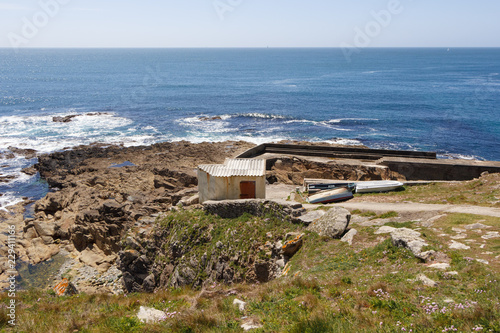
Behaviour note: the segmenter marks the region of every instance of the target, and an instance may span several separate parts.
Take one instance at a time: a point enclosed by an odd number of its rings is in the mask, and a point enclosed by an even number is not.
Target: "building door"
[[[243,181],[241,182],[240,183],[240,199],[251,199],[256,198],[256,182],[254,181]]]

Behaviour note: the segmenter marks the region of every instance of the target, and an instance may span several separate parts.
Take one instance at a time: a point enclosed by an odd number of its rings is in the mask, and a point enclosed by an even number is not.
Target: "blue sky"
[[[377,47],[500,47],[500,1],[494,0],[384,0],[142,0],[0,0],[0,47],[117,47],[339,47],[347,45]]]

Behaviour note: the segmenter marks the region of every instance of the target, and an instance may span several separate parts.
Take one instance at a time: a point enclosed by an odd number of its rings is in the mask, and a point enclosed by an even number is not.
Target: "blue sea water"
[[[361,144],[376,148],[382,148],[436,151],[443,159],[455,157],[500,160],[500,49],[414,49],[363,49],[346,59],[341,49],[272,49],[26,49],[16,53],[9,49],[0,49],[0,152],[11,146],[47,152],[94,142],[117,143],[136,145],[175,140],[206,141],[243,140],[259,143],[286,139]],[[3,157],[0,161],[0,174],[17,176],[15,180],[0,185],[0,208],[24,195],[33,196],[40,188],[35,177],[22,176],[19,169],[33,162],[21,158],[7,159]],[[54,123],[51,117],[79,114],[69,123]]]

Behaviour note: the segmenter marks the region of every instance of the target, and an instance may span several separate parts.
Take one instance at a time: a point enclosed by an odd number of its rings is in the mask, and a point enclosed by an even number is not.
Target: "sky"
[[[184,47],[500,47],[500,1],[496,0],[258,0],[17,0],[0,0],[0,47]]]

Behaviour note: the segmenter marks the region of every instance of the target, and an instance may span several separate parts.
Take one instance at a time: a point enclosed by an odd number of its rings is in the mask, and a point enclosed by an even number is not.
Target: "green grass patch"
[[[380,219],[385,219],[389,218],[398,217],[399,215],[398,213],[394,211],[390,211],[376,216],[375,218]]]
[[[369,211],[362,211],[358,209],[351,211],[351,215],[352,214],[358,215],[364,217],[368,217],[371,219],[369,220],[378,219],[383,219],[388,218],[397,217],[400,215],[396,212],[392,211],[380,214],[375,213],[377,212]]]
[[[384,224],[386,226],[390,226],[396,228],[410,228],[414,225],[415,221],[397,222],[392,221]]]

